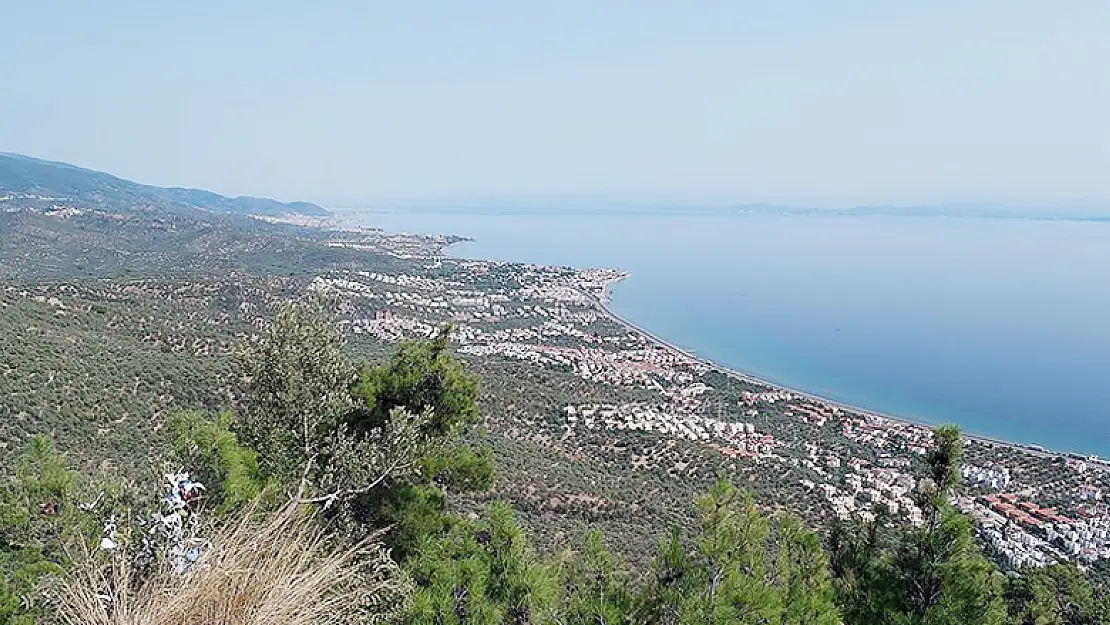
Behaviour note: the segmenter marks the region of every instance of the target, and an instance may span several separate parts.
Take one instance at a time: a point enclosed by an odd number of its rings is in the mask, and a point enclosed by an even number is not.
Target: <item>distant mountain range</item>
[[[271,199],[245,196],[229,197],[200,189],[159,187],[136,183],[101,172],[82,168],[65,163],[49,161],[11,153],[0,153],[0,195],[17,194],[24,196],[37,196],[44,201],[73,205],[77,209],[95,209],[128,212],[137,210],[179,213],[197,211],[239,215],[281,216],[291,214],[318,217],[326,216],[330,211],[318,205],[305,202],[282,202]]]
[[[594,202],[576,200],[572,201],[494,202],[443,202],[435,204],[388,204],[370,208],[350,208],[349,212],[498,215],[647,215],[720,216],[743,215],[785,217],[924,217],[1110,222],[1110,205],[1092,204],[1073,207],[1025,207],[988,204],[954,204],[911,206],[861,206],[838,208],[817,208],[762,204],[695,204],[634,202],[622,203],[618,201]]]

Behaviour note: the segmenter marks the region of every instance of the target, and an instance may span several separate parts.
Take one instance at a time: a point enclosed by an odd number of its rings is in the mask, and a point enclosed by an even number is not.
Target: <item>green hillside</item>
[[[988,492],[959,482],[961,464],[1014,465],[1014,491],[1055,494],[1108,487],[1102,472],[1061,474],[1058,459],[963,440],[957,430],[899,427],[890,439],[861,439],[862,417],[776,394],[756,381],[732,378],[651,343],[643,334],[602,314],[595,297],[618,272],[454,259],[442,252],[458,238],[330,230],[266,222],[246,216],[303,206],[141,185],[65,164],[3,154],[0,167],[0,625],[218,623],[640,624],[909,625],[1090,625],[1106,622],[1110,601],[1099,581],[1102,567],[1060,559],[1039,567],[1010,567],[956,503]],[[865,514],[840,517],[816,481],[836,490],[867,469],[874,477]],[[899,501],[916,519],[876,503],[898,484],[909,484]],[[1063,497],[1059,510],[1080,513]]]
[[[196,210],[239,215],[263,215],[272,216],[295,214],[310,216],[326,216],[329,212],[323,207],[307,202],[281,202],[270,199],[244,196],[228,197],[198,189],[158,187],[136,183],[107,174],[59,162],[49,161],[11,153],[0,153],[0,194],[8,193],[47,196],[52,204],[71,202],[79,208],[95,209],[156,210],[171,212],[185,212]],[[35,206],[31,198],[27,198],[24,205]]]

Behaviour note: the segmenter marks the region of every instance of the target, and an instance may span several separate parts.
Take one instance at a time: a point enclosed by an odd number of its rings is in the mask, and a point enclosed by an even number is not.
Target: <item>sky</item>
[[[355,206],[393,203],[577,198],[601,201],[754,202],[816,206],[969,202],[1110,206],[1110,6],[1105,0],[756,1],[734,0],[490,0],[154,2],[135,0],[104,2],[40,0],[0,4],[0,150],[69,162],[147,183]]]

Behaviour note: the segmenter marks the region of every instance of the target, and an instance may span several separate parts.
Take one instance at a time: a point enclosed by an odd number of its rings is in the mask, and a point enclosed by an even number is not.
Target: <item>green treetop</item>
[[[1002,579],[997,570],[982,554],[973,537],[971,521],[952,507],[948,499],[958,480],[958,466],[963,444],[958,428],[943,425],[934,431],[934,447],[928,455],[928,479],[921,487],[917,499],[925,521],[918,527],[906,527],[879,516],[874,523],[862,528],[843,525],[835,527],[831,537],[834,573],[837,579],[838,598],[848,623],[855,625],[996,625],[1003,622],[1005,614],[1001,598]]]
[[[685,547],[677,530],[663,541],[653,575],[640,601],[638,622],[685,624],[731,624],[834,625],[839,622],[825,560],[816,537],[805,531],[795,519],[783,519],[774,524],[757,510],[750,496],[720,481],[698,504],[701,520],[701,528],[691,547]]]
[[[448,349],[449,326],[432,340],[403,342],[385,364],[370,368],[362,367],[353,391],[358,407],[351,420],[351,425],[358,431],[369,431],[386,423],[392,410],[402,408],[414,413],[431,410],[431,417],[421,430],[428,437],[440,437],[456,433],[459,429],[475,422],[478,418],[477,399],[477,379],[467,373]]]

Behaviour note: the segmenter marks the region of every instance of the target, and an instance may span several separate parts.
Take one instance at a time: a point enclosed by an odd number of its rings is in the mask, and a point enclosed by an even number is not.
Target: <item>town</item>
[[[399,235],[368,230],[331,232],[329,246],[371,250],[399,265],[328,270],[309,280],[308,289],[336,299],[344,333],[361,345],[386,345],[407,339],[430,338],[448,329],[454,351],[488,378],[499,436],[572,460],[591,453],[625,480],[658,470],[678,481],[709,480],[723,471],[774,501],[789,490],[815,526],[837,518],[869,521],[881,514],[912,525],[923,523],[919,497],[923,464],[933,441],[930,427],[854,409],[760,381],[694,357],[615,317],[606,306],[609,290],[629,274],[616,269],[587,269],[456,259],[444,252],[458,238]],[[1085,565],[1110,558],[1110,487],[1104,462],[968,436],[960,491],[953,503],[974,521],[979,540],[1006,571],[1069,560]],[[4,291],[1,303],[5,308],[26,302],[55,317],[72,317],[75,322],[105,305],[121,307],[103,322],[170,353],[206,358],[231,354],[235,336],[259,327],[271,306],[285,297],[285,281],[270,279],[233,285],[199,280],[169,284],[146,280],[76,287],[62,283]],[[513,394],[518,379],[537,375],[562,390],[548,399]],[[585,489],[558,495],[562,502],[598,499]],[[185,322],[214,330],[195,334],[182,333]],[[120,392],[137,392],[139,382],[120,382]],[[635,452],[626,456],[612,454],[627,447]]]
[[[933,442],[931,428],[845,407],[728,372],[659,341],[612,316],[605,306],[608,288],[628,275],[618,270],[557,267],[452,259],[437,249],[422,260],[428,273],[417,275],[354,273],[318,277],[315,288],[343,298],[352,307],[345,321],[352,330],[386,342],[432,336],[450,323],[457,351],[464,356],[505,359],[575,375],[585,381],[648,393],[644,400],[619,403],[582,403],[551,407],[561,418],[548,421],[564,441],[586,431],[617,437],[645,433],[711,449],[730,461],[787,465],[799,484],[835,517],[870,520],[880,511],[916,525],[924,520],[915,498],[919,483],[916,471]],[[963,476],[964,490],[955,503],[973,518],[980,538],[1004,568],[1017,569],[1065,560],[1087,562],[1110,557],[1110,510],[1103,502],[1103,471],[1081,472],[1079,461],[969,438]],[[1055,508],[1035,503],[1034,496],[1055,497],[1062,482],[1075,492]],[[1026,494],[1020,501],[1009,501],[1014,489]]]

